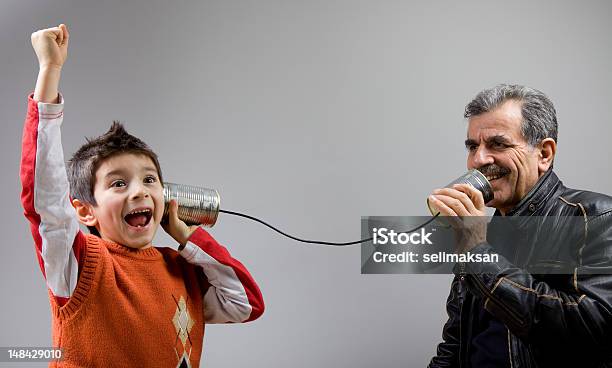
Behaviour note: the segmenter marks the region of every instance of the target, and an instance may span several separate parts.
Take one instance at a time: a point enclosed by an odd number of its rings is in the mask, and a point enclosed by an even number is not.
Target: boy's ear
[[[73,199],[72,204],[76,211],[79,222],[87,226],[95,227],[98,221],[94,214],[92,205],[81,201],[77,199]]]

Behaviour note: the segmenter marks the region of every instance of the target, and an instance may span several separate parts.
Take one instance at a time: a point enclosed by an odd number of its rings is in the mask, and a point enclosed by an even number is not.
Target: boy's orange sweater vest
[[[78,285],[68,303],[60,307],[51,295],[53,345],[63,348],[63,359],[50,365],[54,367],[107,367],[111,361],[113,367],[199,367],[204,330],[203,292],[206,287],[202,270],[188,263],[174,250],[167,248],[151,248],[136,250],[105,241],[95,236],[87,235],[87,246],[80,272]]]

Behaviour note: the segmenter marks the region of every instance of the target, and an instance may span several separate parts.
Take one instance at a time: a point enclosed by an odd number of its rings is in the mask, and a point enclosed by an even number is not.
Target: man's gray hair
[[[522,134],[531,146],[535,146],[545,138],[552,138],[557,143],[557,136],[558,128],[555,108],[549,98],[542,92],[525,86],[501,84],[492,88],[484,90],[477,94],[475,98],[466,105],[464,117],[468,118],[482,114],[493,110],[508,100],[515,100],[521,103],[521,108],[523,121],[521,127]]]

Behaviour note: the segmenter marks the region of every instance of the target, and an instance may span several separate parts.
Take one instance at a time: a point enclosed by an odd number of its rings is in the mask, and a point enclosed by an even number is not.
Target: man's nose
[[[494,159],[490,151],[484,146],[479,146],[474,153],[473,153],[468,161],[468,165],[472,168],[478,168],[490,164],[494,163]]]

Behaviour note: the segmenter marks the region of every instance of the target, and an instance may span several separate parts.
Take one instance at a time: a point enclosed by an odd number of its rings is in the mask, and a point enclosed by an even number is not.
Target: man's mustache
[[[507,174],[511,172],[511,170],[507,168],[503,167],[493,164],[488,164],[490,165],[486,165],[479,168],[478,169],[482,174],[489,177],[494,176],[502,176]]]

